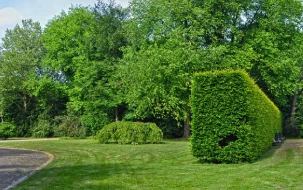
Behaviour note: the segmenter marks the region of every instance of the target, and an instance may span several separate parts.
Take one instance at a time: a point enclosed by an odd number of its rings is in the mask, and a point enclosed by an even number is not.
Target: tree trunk
[[[300,89],[297,89],[296,93],[295,93],[292,105],[290,120],[290,121],[289,125],[292,126],[294,125],[295,119],[295,114],[297,107],[297,102],[300,95],[302,95],[303,91],[303,87],[302,89],[298,90]],[[298,81],[298,85],[300,84],[302,80],[300,78]]]
[[[183,138],[189,138],[190,134],[190,114],[188,114],[185,119],[184,122],[184,129]]]
[[[27,98],[26,94],[27,96],[26,91],[25,89],[23,92],[23,102],[24,106],[23,104],[24,108],[24,113],[28,112],[27,111]]]
[[[299,94],[296,93],[293,100],[291,113],[290,120],[290,126],[293,126],[294,125],[295,117],[296,107]]]
[[[116,108],[115,111],[115,120],[116,122],[119,121],[118,112],[118,108]]]
[[[303,87],[301,90],[299,87],[303,79],[303,77],[299,76],[297,83],[297,87],[294,97],[292,105],[290,120],[290,121],[289,125],[292,126],[294,126],[295,118],[295,114],[297,106],[298,97],[303,93]],[[303,67],[302,69],[301,67],[301,73],[302,71]]]

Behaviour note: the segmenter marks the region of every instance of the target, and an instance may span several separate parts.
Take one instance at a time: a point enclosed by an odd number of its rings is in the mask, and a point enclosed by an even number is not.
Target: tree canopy
[[[129,7],[123,8],[112,1],[105,3],[100,0],[90,7],[73,6],[67,11],[53,17],[42,31],[40,24],[31,20],[24,20],[21,26],[17,25],[13,30],[7,30],[0,53],[1,109],[4,116],[8,120],[27,127],[23,135],[31,133],[30,126],[42,119],[55,126],[61,122],[59,118],[72,118],[86,130],[87,135],[93,135],[106,124],[116,120],[128,120],[155,121],[162,125],[168,125],[164,122],[184,124],[184,138],[190,135],[191,112],[190,99],[193,73],[207,71],[241,69],[246,71],[283,112],[285,124],[285,133],[294,134],[303,120],[300,116],[302,110],[302,15],[303,11],[301,2],[294,0],[249,0],[239,1],[207,0],[203,1],[191,0],[132,0]]]
[[[119,59],[123,56],[120,49],[126,42],[123,32],[122,25],[127,16],[126,12],[121,7],[112,2],[108,4],[99,1],[94,8],[83,7],[79,6],[70,8],[68,13],[63,12],[48,23],[43,35],[44,45],[47,52],[45,58],[45,64],[52,69],[63,74],[67,80],[65,82],[68,87],[69,102],[67,103],[68,109],[76,115],[87,128],[88,132],[93,134],[105,124],[111,121],[111,117],[113,110],[118,108],[121,102],[116,95],[117,85],[112,77]]]
[[[191,84],[192,73],[198,72],[228,69],[243,69],[249,72],[255,79],[263,90],[273,99],[278,106],[284,107],[290,103],[289,97],[294,94],[298,73],[300,67],[293,53],[298,47],[297,36],[301,35],[302,15],[302,5],[296,1],[228,1],[196,1],[180,0],[172,2],[168,1],[152,0],[146,1],[134,0],[130,7],[132,18],[126,25],[131,44],[124,48],[123,66],[121,70],[124,74],[124,81],[128,89],[129,105],[134,106],[138,115],[144,117],[148,114],[160,115],[172,114],[175,119],[179,120],[184,118],[187,122],[191,114],[188,107]]]

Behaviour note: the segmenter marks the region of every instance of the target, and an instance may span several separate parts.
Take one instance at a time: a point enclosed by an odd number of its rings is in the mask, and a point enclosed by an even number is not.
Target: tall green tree
[[[94,51],[94,56],[90,59],[95,62],[89,67],[82,68],[85,70],[89,69],[91,70],[90,74],[91,74],[90,80],[86,80],[83,70],[79,70],[76,81],[87,81],[87,91],[90,93],[85,93],[84,100],[87,105],[84,112],[83,121],[92,126],[97,124],[99,125],[95,131],[105,123],[115,120],[119,120],[119,114],[123,109],[123,98],[119,82],[115,76],[115,73],[117,69],[118,61],[122,56],[122,51],[119,49],[126,44],[126,39],[124,30],[122,26],[128,16],[127,11],[113,1],[106,3],[99,1],[92,9],[95,20],[93,28],[94,32],[92,35]],[[101,123],[95,122],[100,112],[104,114],[105,121]]]
[[[297,76],[297,80],[295,84],[297,86],[292,97],[291,95],[288,102],[293,101],[292,102],[291,106],[289,103],[289,110],[291,110],[289,119],[287,124],[285,128],[284,127],[284,132],[290,136],[298,136],[299,134],[299,129],[301,128],[303,121],[302,113],[303,109],[302,104],[303,104],[302,100],[303,88],[303,53],[302,55],[303,47],[302,38],[303,33],[300,33],[295,41],[296,45],[296,48],[292,51],[293,55],[293,56],[296,60],[297,67],[299,67],[299,70]]]
[[[216,19],[211,12],[212,8],[206,9],[199,8],[196,2],[183,0],[173,1],[175,2],[153,0],[145,1],[138,1],[131,2],[131,14],[133,17],[127,25],[130,40],[132,45],[124,49],[124,60],[125,64],[121,67],[121,72],[124,73],[123,78],[128,94],[128,101],[130,106],[134,107],[137,117],[142,118],[152,115],[158,117],[162,117],[166,115],[170,115],[179,121],[184,121],[184,137],[189,137],[190,113],[189,99],[191,84],[191,77],[195,72],[232,67],[236,68],[244,65],[249,68],[249,63],[253,53],[250,48],[244,46],[243,50],[234,50],[230,51],[226,44],[228,40],[226,35],[212,32],[210,28],[219,28],[222,24],[220,18],[228,19],[227,15],[220,15]],[[209,26],[210,19],[217,20],[221,22],[212,22],[213,25]],[[230,57],[230,62],[225,61],[225,57]],[[236,56],[230,56],[229,52],[232,52]],[[240,60],[239,65],[233,63]],[[231,26],[225,25],[226,30]],[[215,31],[224,33],[224,31],[219,30]],[[248,64],[243,62],[248,60]],[[209,18],[204,20],[204,17]],[[244,54],[246,57],[242,58]]]
[[[0,79],[1,85],[0,89],[1,105],[2,112],[5,117],[5,120],[15,121],[19,126],[24,128],[20,135],[24,135],[27,131],[31,121],[35,115],[36,99],[32,97],[27,86],[31,81],[36,79],[40,75],[41,69],[40,65],[42,57],[44,53],[43,45],[41,39],[42,30],[40,24],[29,19],[30,20],[23,20],[21,25],[17,25],[12,29],[6,31],[1,48],[0,67]]]
[[[89,133],[94,133],[107,122],[111,121],[116,110],[121,102],[116,95],[119,89],[113,77],[116,68],[117,60],[123,55],[120,49],[126,42],[122,26],[123,22],[127,16],[126,12],[121,6],[117,5],[111,0],[109,4],[100,1],[92,8],[78,6],[69,8],[68,13],[63,12],[48,23],[43,36],[44,41],[47,52],[45,62],[48,66],[63,75],[66,83],[69,97],[68,108],[81,119],[82,124],[87,127]]]
[[[244,69],[252,75],[264,91],[281,107],[288,105],[289,101],[288,97],[294,93],[296,80],[298,73],[298,67],[292,52],[296,47],[294,42],[295,36],[300,33],[302,5],[296,1],[291,0],[286,2],[281,0],[275,1],[268,0],[260,1],[250,0],[242,1],[234,0],[230,1],[212,0],[201,1],[189,0],[166,1],[154,0],[133,0],[130,7],[132,18],[126,26],[130,43],[124,50],[123,66],[121,66],[121,71],[125,88],[128,94],[128,102],[135,110],[138,117],[146,117],[146,115],[163,116],[170,114],[177,120],[185,120],[185,137],[189,136],[188,128],[190,119],[189,101],[191,82],[191,77],[194,72],[200,72],[212,70],[231,69]]]
[[[259,85],[267,94],[279,107],[283,113],[285,122],[284,131],[285,135],[294,135],[296,130],[294,126],[295,115],[298,93],[298,85],[301,69],[302,39],[302,34],[301,30],[302,26],[302,15],[303,11],[301,2],[295,1],[257,1],[245,10],[247,21],[242,29],[245,36],[242,41],[251,45],[258,56],[254,63],[251,71],[251,75],[256,78]]]

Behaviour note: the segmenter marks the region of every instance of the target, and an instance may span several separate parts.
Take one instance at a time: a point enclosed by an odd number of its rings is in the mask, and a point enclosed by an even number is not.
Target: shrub
[[[191,100],[192,116],[192,132],[191,143],[193,155],[203,162],[228,163],[236,163],[246,161],[253,161],[262,155],[264,151],[270,148],[276,133],[282,131],[282,117],[279,110],[267,97],[247,74],[243,71],[216,71],[214,72],[199,73],[194,75]]]
[[[105,126],[98,132],[97,137],[99,139],[99,143],[108,143],[131,144],[139,144],[154,143],[158,143],[162,141],[163,139],[163,134],[160,128],[157,127],[156,124],[152,123],[132,122],[114,122]]]
[[[0,138],[2,139],[6,139],[10,137],[13,137],[15,134],[16,129],[15,125],[11,124],[13,123],[6,122],[2,122],[1,124],[0,122]]]
[[[32,130],[32,136],[35,137],[39,138],[46,137],[52,137],[54,133],[54,131],[53,127],[49,121],[45,119],[38,119],[37,123],[34,126]]]
[[[80,121],[76,117],[70,116],[59,116],[61,117],[56,117],[56,123],[60,122],[59,123],[57,127],[55,127],[54,132],[54,136],[59,137],[68,137],[81,138],[85,138],[86,136],[86,132],[84,127],[82,127]]]

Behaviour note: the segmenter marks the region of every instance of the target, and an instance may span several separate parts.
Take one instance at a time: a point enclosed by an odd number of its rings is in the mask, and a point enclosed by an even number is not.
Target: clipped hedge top
[[[210,111],[205,109],[208,114],[213,115],[212,111],[213,112],[218,112],[216,116],[223,115],[232,118],[236,115],[243,117],[245,117],[246,122],[249,116],[253,118],[258,117],[260,113],[255,112],[262,112],[267,113],[270,108],[270,112],[274,112],[278,115],[282,114],[279,109],[256,84],[252,78],[245,71],[241,70],[224,70],[222,71],[217,71],[198,73],[194,74],[194,79],[192,91],[194,94],[194,91],[199,91],[199,94],[196,93],[194,99],[191,99],[191,104],[199,104],[203,103],[205,107],[212,110]],[[278,132],[282,130],[282,126],[277,126],[275,131]],[[192,112],[195,112],[196,106],[192,106]],[[211,102],[202,102],[203,98],[205,100],[211,100]],[[252,123],[255,120],[251,120]],[[262,108],[266,107],[266,109]]]

